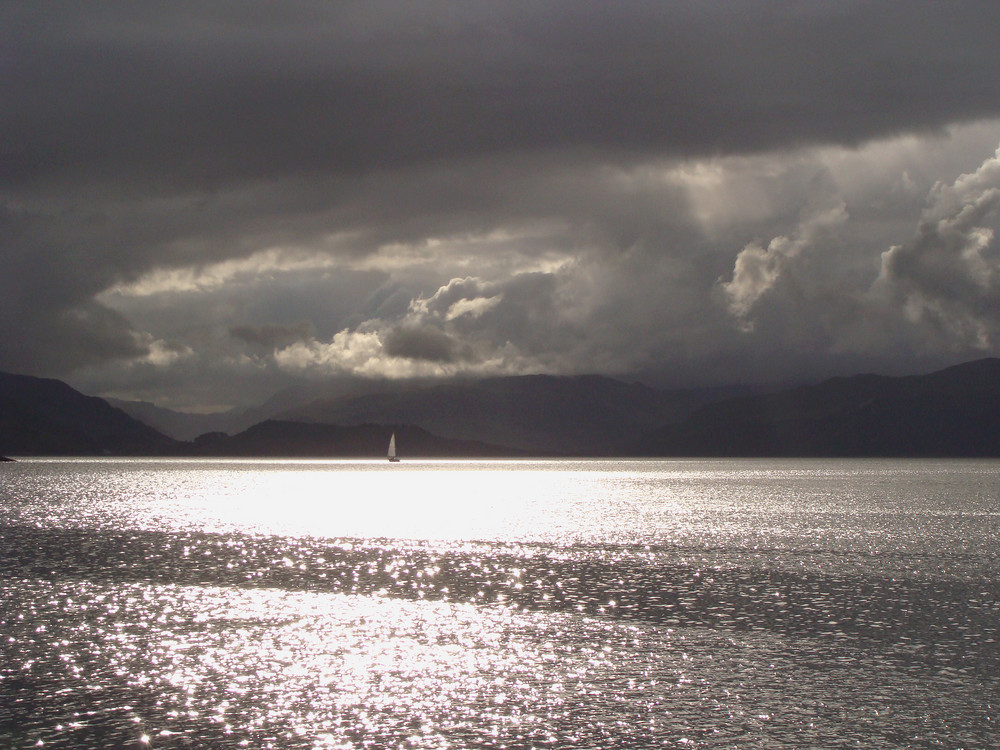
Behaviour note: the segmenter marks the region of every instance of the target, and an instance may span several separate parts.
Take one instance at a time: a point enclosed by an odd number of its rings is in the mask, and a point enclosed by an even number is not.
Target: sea
[[[1000,460],[671,460],[358,461],[45,458],[0,465],[0,748],[968,748],[1000,748]]]

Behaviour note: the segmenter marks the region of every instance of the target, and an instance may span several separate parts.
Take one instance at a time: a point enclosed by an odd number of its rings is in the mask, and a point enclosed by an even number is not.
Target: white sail
[[[398,461],[396,454],[395,433],[392,433],[389,443],[388,450],[388,457],[389,461]]]

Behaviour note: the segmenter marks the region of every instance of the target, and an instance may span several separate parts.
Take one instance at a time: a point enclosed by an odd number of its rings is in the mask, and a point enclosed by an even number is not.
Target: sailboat
[[[390,439],[389,443],[387,456],[390,462],[398,462],[401,460],[397,457],[396,452],[395,433],[393,432]]]

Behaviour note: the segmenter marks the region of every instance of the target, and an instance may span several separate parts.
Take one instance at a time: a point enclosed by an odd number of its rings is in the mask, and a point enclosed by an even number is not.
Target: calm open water
[[[998,461],[644,461],[382,462],[125,460],[32,460],[0,466],[0,747],[93,748],[616,748],[1000,748],[1000,465]]]

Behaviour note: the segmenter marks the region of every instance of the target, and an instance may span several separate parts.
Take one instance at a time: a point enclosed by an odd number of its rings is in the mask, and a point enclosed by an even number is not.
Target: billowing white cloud
[[[427,298],[419,297],[410,303],[410,315],[419,319],[430,318],[445,320],[455,317],[452,313],[456,306],[473,303],[479,300],[490,299],[497,299],[493,288],[483,294],[486,286],[481,279],[475,277],[453,278]]]
[[[315,341],[305,342],[296,342],[283,349],[276,350],[273,357],[280,367],[290,370],[304,370],[317,369],[329,374],[360,373],[378,375],[381,363],[382,343],[377,332],[353,332],[344,330],[339,332],[326,344]]]
[[[548,276],[528,273],[503,282],[488,282],[472,277],[451,279],[432,294],[412,299],[405,313],[394,317],[367,319],[355,328],[338,331],[329,341],[318,340],[298,341],[274,352],[274,359],[281,368],[304,373],[395,379],[473,374],[488,375],[546,371],[550,368],[543,357],[522,351],[513,339],[523,339],[516,334],[526,319],[544,318],[531,310],[533,304],[551,311],[551,301],[546,293]],[[523,292],[526,287],[542,293],[533,295],[532,303],[525,306]],[[507,297],[513,297],[513,304],[504,304]]]
[[[986,351],[1000,351],[1000,241],[996,238],[1000,224],[1000,154],[999,150],[975,171],[961,176],[950,184],[938,183],[930,195],[913,239],[882,252],[880,274],[873,291],[900,305],[908,322],[932,334],[932,344],[958,348],[970,346]]]
[[[385,332],[385,339],[376,331],[340,331],[329,341],[298,342],[274,352],[274,361],[285,371],[313,378],[348,376],[380,380],[397,380],[415,378],[449,377],[458,374],[487,375],[505,375],[544,371],[531,359],[520,352],[513,343],[507,342],[501,347],[484,352],[484,357],[458,362],[451,352],[455,346],[447,334],[437,331],[430,333],[426,330],[398,328]],[[393,344],[394,335],[398,341]]]
[[[194,355],[193,349],[185,345],[174,345],[161,340],[150,340],[145,343],[149,353],[139,360],[133,360],[132,364],[148,364],[160,368],[167,367],[174,364],[180,360]]]
[[[825,233],[832,231],[846,222],[848,214],[842,201],[835,205],[812,210],[802,219],[793,235],[775,237],[765,246],[755,241],[748,244],[741,250],[736,259],[732,280],[721,284],[728,300],[731,313],[737,318],[741,326],[747,330],[753,330],[751,315],[754,304],[777,283],[790,265]]]

